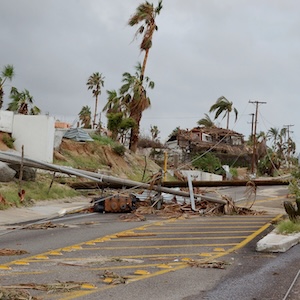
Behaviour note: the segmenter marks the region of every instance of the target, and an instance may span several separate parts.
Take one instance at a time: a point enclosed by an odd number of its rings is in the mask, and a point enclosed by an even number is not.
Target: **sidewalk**
[[[90,206],[90,198],[84,197],[76,197],[74,198],[70,198],[55,200],[49,200],[39,201],[31,207],[12,208],[5,210],[0,210],[0,227],[19,223],[30,222],[36,222],[36,221],[64,215],[66,212]]]

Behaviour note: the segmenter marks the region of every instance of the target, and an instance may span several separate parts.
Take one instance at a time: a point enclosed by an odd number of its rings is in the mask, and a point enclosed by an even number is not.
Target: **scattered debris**
[[[222,261],[216,261],[198,260],[191,260],[186,263],[192,267],[209,268],[225,269],[226,267],[224,266],[229,265],[229,263]]]
[[[103,274],[102,276],[101,274],[101,278],[103,278],[103,282],[114,285],[119,284],[125,284],[127,278],[119,275],[119,274],[106,270],[105,270]]]
[[[25,226],[21,229],[44,229],[61,228],[66,228],[69,226],[62,224],[55,224],[51,222],[45,222],[47,223],[42,223],[27,225],[29,226]]]
[[[0,288],[0,295],[1,295],[2,288],[6,290],[13,291],[18,289],[22,290],[29,289],[37,290],[46,291],[49,293],[64,292],[68,292],[76,290],[84,289],[88,288],[86,287],[92,288],[88,283],[82,282],[77,282],[71,281],[63,282],[57,281],[57,282],[49,284],[45,284],[27,283],[9,286],[5,286]],[[29,299],[37,299],[35,298],[2,298],[0,297],[0,299],[14,299],[18,300]]]
[[[146,219],[147,218],[143,215],[137,212],[133,212],[133,213],[122,215],[118,218],[121,220],[128,222],[136,222],[145,221]]]
[[[0,256],[7,256],[20,255],[27,254],[29,253],[25,250],[19,250],[9,249],[3,248],[5,249],[0,249]],[[1,296],[0,299],[2,299]]]
[[[0,299],[6,300],[4,299],[11,300],[38,300],[38,298],[31,296],[29,292],[25,290],[19,290],[8,288],[6,288],[0,287]]]

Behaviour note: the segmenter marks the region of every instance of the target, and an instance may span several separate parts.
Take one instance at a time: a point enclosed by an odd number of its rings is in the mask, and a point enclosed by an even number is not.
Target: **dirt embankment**
[[[150,176],[159,171],[160,167],[154,162],[148,158],[126,151],[124,155],[118,155],[111,147],[106,145],[104,146],[94,142],[78,142],[71,140],[63,139],[59,150],[54,153],[55,160],[59,163],[67,162],[74,167],[83,168],[90,171],[97,172],[97,171],[124,178],[129,178],[135,180],[141,180],[144,173],[145,173],[144,177]]]

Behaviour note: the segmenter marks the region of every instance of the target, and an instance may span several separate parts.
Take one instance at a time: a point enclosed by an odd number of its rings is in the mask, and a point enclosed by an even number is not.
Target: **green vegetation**
[[[205,172],[216,173],[214,174],[223,175],[225,174],[224,168],[223,170],[222,165],[220,159],[213,154],[211,153],[207,153],[201,156],[201,154],[196,155],[196,158],[192,160],[192,165],[197,168]]]
[[[277,226],[276,227],[277,232],[281,234],[289,234],[296,233],[300,232],[300,222],[293,222],[290,220],[284,220],[280,222],[279,222]]]
[[[4,144],[8,147],[12,149],[14,148],[14,143],[15,139],[8,134],[6,133],[4,133],[2,137],[2,140]]]
[[[79,196],[80,194],[74,190],[65,185],[60,184],[54,181],[51,187],[52,175],[50,174],[37,174],[37,178],[36,181],[22,181],[22,189],[25,190],[25,198],[22,204],[20,201],[20,197],[18,195],[20,188],[19,183],[16,181],[8,183],[0,183],[0,196],[5,200],[0,201],[0,210],[2,210],[13,206],[18,207],[30,204],[32,200],[60,199],[65,198]]]

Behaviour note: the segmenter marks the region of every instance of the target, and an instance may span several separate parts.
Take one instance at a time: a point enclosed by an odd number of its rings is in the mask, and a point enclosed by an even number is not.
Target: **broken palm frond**
[[[143,215],[137,212],[132,212],[134,213],[130,213],[125,215],[121,215],[119,218],[120,220],[128,222],[139,222],[147,220],[145,219],[147,218]]]
[[[2,287],[5,289],[11,290],[22,289],[22,290],[29,289],[44,291],[49,292],[47,293],[64,292],[68,292],[85,288],[83,287],[89,283],[81,282],[77,282],[71,281],[63,282],[57,281],[59,282],[49,284],[45,284],[27,283],[15,285],[7,286]],[[23,298],[7,298],[8,299],[18,299],[23,300]],[[0,287],[0,291],[1,293],[1,289]],[[31,299],[33,298],[29,298],[27,299]]]
[[[154,214],[156,213],[156,209],[150,205],[148,203],[148,206],[140,206],[136,209],[136,213],[143,214]]]
[[[127,278],[119,275],[119,274],[106,270],[105,270],[103,274],[102,276],[101,274],[101,278],[103,278],[103,282],[114,285],[119,284],[125,284]]]
[[[246,189],[244,194],[246,199],[246,203],[249,204],[249,208],[251,209],[256,200],[257,187],[253,181],[248,181],[246,185]]]
[[[20,255],[27,254],[29,253],[25,250],[19,250],[9,249],[3,248],[5,249],[0,249],[0,256],[7,256]],[[0,299],[2,299],[1,296]]]
[[[55,224],[51,222],[45,222],[47,223],[32,224],[24,227],[22,229],[44,229],[61,228],[66,228],[69,226],[62,224]]]
[[[9,288],[6,288],[0,287],[0,299],[6,300],[4,299],[11,300],[38,300],[38,298],[31,296],[29,292],[25,290],[17,290]]]
[[[225,269],[227,264],[228,266],[229,264],[229,263],[222,261],[216,261],[198,260],[190,260],[192,261],[188,261],[187,264],[192,267],[208,268]]]

